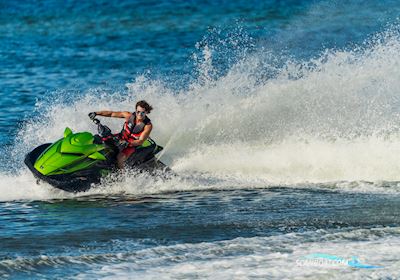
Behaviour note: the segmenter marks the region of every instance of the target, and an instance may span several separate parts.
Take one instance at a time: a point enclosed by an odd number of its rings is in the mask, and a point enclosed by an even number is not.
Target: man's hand
[[[88,115],[91,120],[94,120],[97,115],[96,112],[92,112],[88,114]]]
[[[128,147],[129,143],[127,141],[123,140],[119,140],[116,144],[119,150],[120,151],[121,151]]]

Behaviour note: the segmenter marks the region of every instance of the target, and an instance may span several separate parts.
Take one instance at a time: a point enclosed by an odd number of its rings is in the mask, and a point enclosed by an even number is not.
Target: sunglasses
[[[146,115],[146,111],[136,111],[136,114],[143,116]]]

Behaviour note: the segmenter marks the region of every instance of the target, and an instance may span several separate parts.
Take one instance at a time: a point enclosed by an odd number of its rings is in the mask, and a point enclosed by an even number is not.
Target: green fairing
[[[98,152],[96,152],[88,156],[89,158],[97,160],[106,160],[106,157],[102,154]]]
[[[145,140],[141,146],[136,147],[136,149],[139,149],[148,147],[154,144],[155,144],[154,141],[149,138],[146,140]]]
[[[93,144],[94,137],[91,133],[85,132],[73,134],[69,128],[66,128],[64,132],[64,137],[53,144],[41,154],[34,165],[35,169],[44,175],[65,174],[88,168],[99,160],[107,160],[99,151],[101,151],[105,148],[103,144]],[[86,157],[90,157],[92,159],[86,159]]]
[[[72,130],[71,129],[67,127],[64,132],[64,138],[65,138],[71,134],[72,134]]]
[[[77,164],[74,164],[70,167],[67,166],[66,168],[60,168],[58,172],[54,172],[50,175],[62,174],[66,174],[71,173],[77,171],[86,169],[90,167],[95,163],[98,161],[89,160],[87,159],[82,162]],[[81,157],[80,160],[82,159]]]
[[[104,145],[99,145],[93,144],[93,142],[94,138],[92,134],[88,132],[83,132],[81,133],[71,134],[64,138],[64,141],[62,141],[60,153],[83,154],[87,156],[88,156],[96,152],[104,149]]]

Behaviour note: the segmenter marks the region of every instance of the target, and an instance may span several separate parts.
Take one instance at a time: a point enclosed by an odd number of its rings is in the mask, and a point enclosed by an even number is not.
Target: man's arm
[[[124,111],[120,112],[118,111],[98,111],[97,110],[96,115],[106,117],[124,118],[126,119],[130,117],[132,113],[130,112]]]
[[[149,124],[144,127],[144,131],[143,132],[138,140],[135,140],[130,143],[130,146],[141,146],[143,143],[149,136],[152,129],[152,124]]]

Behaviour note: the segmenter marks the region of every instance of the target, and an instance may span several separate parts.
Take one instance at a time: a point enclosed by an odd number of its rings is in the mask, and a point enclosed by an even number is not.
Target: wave
[[[96,89],[87,92],[80,99],[68,100],[59,93],[37,103],[35,116],[22,126],[16,139],[12,154],[15,159],[12,168],[14,175],[0,174],[3,182],[15,185],[35,183],[21,166],[23,155],[39,143],[51,142],[60,137],[66,125],[76,131],[96,131],[86,116],[88,112],[103,109],[133,111],[135,102],[139,99],[146,99],[156,109],[150,114],[154,125],[153,138],[165,148],[160,158],[179,174],[201,174],[200,178],[192,181],[183,179],[162,185],[161,189],[172,188],[179,190],[192,189],[204,182],[208,175],[210,187],[217,181],[215,187],[258,186],[354,181],[379,183],[383,181],[400,182],[400,158],[396,156],[400,149],[400,97],[399,93],[400,37],[396,25],[385,32],[377,35],[362,45],[349,50],[328,50],[313,59],[302,61],[275,56],[272,51],[261,48],[241,59],[223,75],[216,75],[213,48],[203,43],[197,79],[187,87],[178,89],[162,81],[139,76],[131,83],[127,84],[127,91],[110,93]],[[102,120],[117,132],[121,126],[121,121],[117,119]]]
[[[154,244],[150,247],[140,248],[140,241],[121,241],[118,245],[120,251],[108,253],[94,253],[86,250],[81,254],[71,256],[67,255],[44,255],[32,257],[24,257],[4,259],[0,261],[0,271],[12,275],[13,273],[28,274],[36,273],[40,277],[40,272],[47,268],[52,270],[52,274],[64,277],[62,273],[66,266],[68,275],[73,275],[74,279],[90,279],[94,278],[121,279],[132,277],[144,279],[157,277],[162,278],[190,278],[194,276],[202,278],[237,278],[260,277],[272,279],[277,279],[297,277],[320,277],[329,275],[333,279],[343,279],[343,270],[346,270],[346,279],[363,277],[367,276],[375,279],[399,277],[399,265],[396,261],[399,253],[398,239],[399,227],[387,228],[381,228],[324,231],[326,230],[297,233],[291,233],[275,236],[243,238],[243,237],[222,241],[165,245]],[[343,264],[333,264],[308,266],[306,270],[299,260],[310,254],[327,254],[349,259],[355,256],[363,263],[379,266],[384,269],[353,269]],[[83,266],[87,267],[83,273],[81,268]]]

